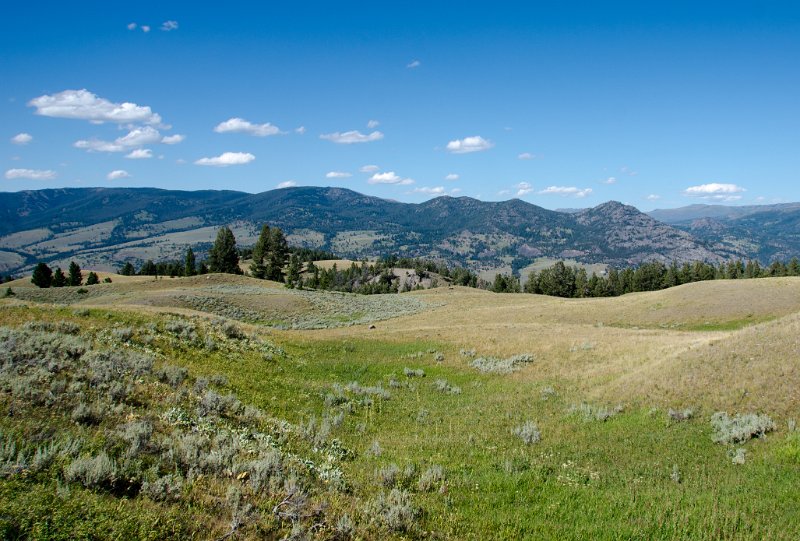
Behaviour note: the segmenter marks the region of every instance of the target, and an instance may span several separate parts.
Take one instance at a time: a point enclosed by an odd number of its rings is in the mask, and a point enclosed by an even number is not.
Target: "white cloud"
[[[40,180],[54,180],[57,176],[56,172],[51,170],[18,169],[10,169],[5,172],[5,178],[10,180],[17,179]]]
[[[368,121],[367,126],[369,129],[373,129],[377,127],[380,124],[379,121],[372,119]]]
[[[306,131],[306,130],[305,126],[300,126],[294,130],[296,133],[301,135],[305,133]]]
[[[455,181],[459,179],[460,177],[459,175],[454,173],[450,173],[445,176],[445,180],[451,181]]]
[[[515,197],[522,197],[533,191],[533,187],[530,183],[522,181],[516,186],[518,190]]]
[[[418,68],[421,64],[421,62],[420,61],[415,59],[405,66],[410,69]]]
[[[604,184],[608,185],[612,185],[616,183],[617,181],[618,180],[614,177],[608,177],[606,180],[600,181]]]
[[[170,145],[178,144],[184,140],[186,136],[181,134],[175,134],[170,136],[166,136],[161,139],[161,143],[165,144]]]
[[[144,33],[149,33],[151,29],[151,28],[149,25],[142,25],[141,28]]]
[[[84,149],[91,152],[122,152],[132,148],[160,142],[162,139],[160,133],[155,129],[149,126],[132,129],[129,133],[122,137],[118,138],[113,142],[109,142],[95,139],[89,140],[80,140],[74,143],[75,148]]]
[[[148,159],[153,157],[152,151],[149,149],[136,149],[131,152],[125,156],[125,158],[132,159]]]
[[[326,178],[334,179],[347,178],[351,177],[353,175],[347,172],[336,171],[332,171],[325,174]]]
[[[127,29],[132,31],[136,29],[138,25],[134,22],[132,22],[127,25]]]
[[[621,173],[630,176],[636,176],[639,172],[632,170],[630,167],[626,166],[622,166],[620,170]]]
[[[532,153],[528,152],[523,152],[518,155],[518,159],[523,160],[530,160],[534,158],[535,157]]]
[[[177,30],[179,26],[177,21],[172,20],[168,20],[161,24],[161,30],[169,32],[170,31]]]
[[[232,132],[246,133],[255,136],[262,137],[280,134],[281,132],[279,128],[269,123],[259,124],[254,124],[241,118],[236,117],[223,122],[217,125],[213,130],[218,133],[234,133]]]
[[[649,194],[645,199],[649,201],[655,201],[660,199],[661,197],[660,195],[654,194]]]
[[[388,172],[382,173],[376,173],[368,179],[368,184],[382,184],[405,185],[413,184],[415,181],[409,178],[403,178],[397,175],[392,171]]]
[[[718,201],[733,201],[741,199],[742,195],[736,195],[747,190],[735,184],[725,183],[708,183],[687,188],[684,192],[686,196]]]
[[[511,191],[507,189],[503,189],[503,190],[498,191],[498,195],[502,196],[504,195],[508,195],[512,192]]]
[[[448,142],[446,148],[450,153],[459,154],[475,152],[488,150],[494,146],[494,145],[491,141],[484,139],[480,136],[471,136],[463,139],[459,139]]]
[[[246,164],[252,162],[255,158],[254,154],[239,152],[225,152],[219,156],[208,158],[202,158],[194,162],[197,165],[224,167],[226,166]]]
[[[365,173],[373,173],[378,171],[379,167],[376,165],[363,165],[359,170],[360,172]]]
[[[153,112],[149,106],[142,106],[129,102],[117,103],[101,98],[85,89],[79,90],[66,90],[56,94],[40,96],[29,101],[28,105],[36,108],[35,114],[49,117],[87,120],[98,123],[106,122],[127,123],[138,123],[156,125],[161,123],[161,116]]]
[[[383,139],[384,135],[379,131],[374,131],[368,134],[363,134],[360,131],[354,130],[351,131],[343,132],[336,132],[328,134],[321,134],[319,138],[339,144],[344,144],[365,143]]]
[[[288,180],[280,183],[277,186],[277,188],[286,188],[293,187],[297,186],[297,182],[296,182],[292,180]]]
[[[109,180],[115,180],[127,178],[130,178],[131,176],[127,171],[123,170],[115,170],[108,173],[107,178]]]
[[[413,193],[421,193],[431,195],[441,195],[446,193],[445,187],[441,186],[436,187],[417,187],[412,190]]]
[[[31,142],[33,138],[30,134],[22,132],[18,134],[11,138],[11,142],[18,145],[25,145]]]
[[[592,193],[593,190],[590,188],[580,189],[576,187],[554,186],[550,186],[537,193],[545,195],[551,195],[570,196],[578,198],[582,198]]]

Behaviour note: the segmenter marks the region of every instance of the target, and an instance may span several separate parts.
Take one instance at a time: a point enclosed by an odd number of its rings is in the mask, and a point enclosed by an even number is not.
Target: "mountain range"
[[[233,191],[176,191],[147,188],[72,188],[0,193],[0,272],[17,273],[30,269],[38,260],[63,267],[72,258],[86,267],[112,271],[126,261],[178,259],[189,245],[201,253],[212,244],[218,226],[230,225],[240,245],[253,244],[263,222],[283,228],[291,245],[324,248],[344,257],[359,258],[390,254],[433,258],[479,270],[502,268],[520,269],[540,258],[567,258],[586,263],[633,265],[655,259],[666,262],[702,260],[716,262],[732,258],[785,259],[800,253],[800,204],[741,207],[702,205],[643,213],[631,206],[612,201],[585,210],[553,211],[516,199],[500,202],[486,202],[466,197],[440,197],[418,204],[403,203],[360,194],[344,188],[292,187],[255,194]]]

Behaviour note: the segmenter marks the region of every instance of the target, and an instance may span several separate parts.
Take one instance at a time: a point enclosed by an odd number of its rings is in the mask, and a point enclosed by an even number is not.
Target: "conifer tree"
[[[92,271],[88,274],[86,282],[86,286],[99,284],[99,278],[97,274]]]
[[[250,266],[250,272],[253,277],[264,279],[268,276],[265,261],[270,251],[271,237],[270,229],[268,225],[264,224],[258,239],[253,249],[252,256],[252,262]]]
[[[44,262],[38,263],[33,272],[31,282],[35,285],[41,288],[49,288],[52,284],[52,271]]]
[[[191,247],[189,247],[186,252],[184,268],[184,276],[193,276],[197,273],[196,270],[196,260],[195,255]]]
[[[71,260],[68,270],[68,286],[78,286],[82,285],[83,281],[82,274],[81,270],[78,264]]]
[[[288,253],[288,245],[284,235],[280,228],[274,227],[270,232],[269,254],[267,258],[267,279],[278,281],[283,281],[283,267],[285,266]]]
[[[52,287],[64,287],[67,283],[67,278],[63,272],[60,267],[57,267],[53,274],[52,283]]]
[[[238,264],[239,258],[236,248],[236,242],[232,231],[224,225],[218,232],[215,242],[209,253],[209,267],[211,272],[217,272],[235,274],[241,274]]]

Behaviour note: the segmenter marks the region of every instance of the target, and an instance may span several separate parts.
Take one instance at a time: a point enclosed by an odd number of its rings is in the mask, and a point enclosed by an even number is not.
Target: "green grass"
[[[299,425],[340,411],[324,405],[335,384],[381,385],[392,397],[356,406],[330,434],[355,454],[341,465],[351,490],[332,498],[334,509],[347,509],[357,523],[360,536],[369,540],[394,536],[469,539],[795,539],[800,527],[800,444],[795,433],[780,432],[744,444],[749,456],[745,465],[733,465],[728,447],[712,443],[709,419],[713,411],[699,411],[690,421],[670,422],[664,410],[652,411],[646,403],[632,406],[605,421],[586,421],[568,409],[586,399],[565,382],[478,373],[451,345],[433,342],[395,342],[372,339],[318,340],[273,332],[268,338],[287,353],[268,359],[253,351],[207,350],[198,345],[163,339],[153,345],[161,362],[188,367],[191,379],[222,374],[228,378],[227,388],[244,402],[260,407],[271,416]],[[139,496],[126,498],[69,485],[71,497],[63,497],[64,480],[41,476],[0,479],[0,527],[6,539],[21,534],[34,538],[183,538],[198,532],[188,524],[188,511],[202,518],[209,508],[156,504]],[[414,479],[403,482],[422,512],[413,531],[392,534],[370,523],[363,505],[382,491],[375,471],[392,463],[422,471],[433,464],[443,466],[447,480],[431,492],[418,491]],[[28,320],[73,321],[94,334],[108,328],[129,326],[139,329],[168,318],[94,310],[86,317],[73,316],[70,309],[4,308],[0,312],[1,325],[17,326]],[[1,417],[0,428],[19,434],[37,432],[50,414],[42,411],[37,418]],[[511,431],[526,420],[535,421],[541,431],[541,442],[526,446]],[[459,395],[436,391],[434,381],[441,378],[462,389]],[[404,368],[423,369],[426,376],[409,378],[402,373]],[[553,386],[557,395],[543,399],[542,389]],[[380,457],[369,452],[376,440],[381,450]],[[433,352],[443,352],[446,361],[437,363]],[[249,530],[243,537],[257,537],[257,530]],[[675,466],[681,482],[671,479]],[[389,387],[391,377],[402,386]]]

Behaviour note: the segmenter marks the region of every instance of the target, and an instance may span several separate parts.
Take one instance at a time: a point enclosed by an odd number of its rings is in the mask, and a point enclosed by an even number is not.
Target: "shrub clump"
[[[712,438],[715,443],[731,444],[742,443],[754,437],[762,437],[767,433],[774,430],[776,426],[773,420],[765,414],[757,414],[753,413],[745,414],[738,414],[732,417],[725,412],[716,412],[711,419],[711,423],[713,431]]]
[[[582,403],[578,406],[574,405],[570,407],[569,412],[575,414],[581,415],[584,421],[588,422],[593,421],[598,421],[603,422],[616,415],[624,411],[624,407],[620,404],[612,408],[604,406],[593,406],[586,403]]]
[[[682,410],[675,410],[671,408],[668,411],[668,416],[670,420],[674,421],[679,422],[691,419],[694,415],[694,411],[690,408]]]
[[[403,370],[404,375],[409,378],[418,377],[424,377],[425,373],[423,369],[411,369],[407,367],[406,366]]]
[[[71,463],[66,469],[64,473],[66,480],[72,482],[80,482],[85,488],[111,488],[116,481],[118,472],[115,461],[108,456],[104,451],[96,456],[80,458]]]
[[[472,367],[483,373],[498,374],[509,374],[520,369],[522,365],[533,362],[534,358],[532,354],[518,354],[504,359],[500,359],[493,357],[480,357],[473,360],[470,364]]]
[[[531,445],[539,442],[541,438],[541,434],[537,424],[529,420],[513,429],[512,433],[520,439],[527,445]]]
[[[420,477],[418,483],[418,489],[422,492],[428,492],[433,490],[442,485],[445,480],[445,476],[444,469],[439,465],[432,465],[423,472]]]
[[[434,383],[434,387],[437,391],[445,394],[449,394],[456,395],[461,393],[461,388],[457,386],[450,385],[447,380],[443,379],[437,379]]]
[[[415,524],[416,519],[419,515],[419,510],[414,506],[410,495],[407,491],[395,488],[388,493],[381,493],[367,504],[366,515],[372,517],[372,520],[392,531],[399,532],[408,532],[412,530]]]

